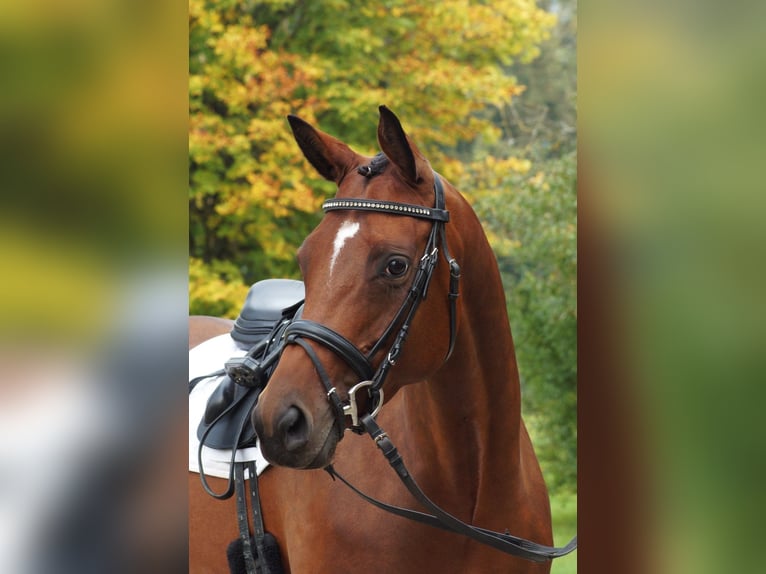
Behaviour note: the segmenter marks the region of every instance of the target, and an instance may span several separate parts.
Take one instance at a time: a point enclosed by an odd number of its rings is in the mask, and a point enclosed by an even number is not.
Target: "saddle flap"
[[[205,413],[197,429],[197,436],[204,445],[210,448],[221,449],[243,448],[254,445],[256,438],[254,428],[249,423],[249,416],[257,401],[260,389],[254,389],[243,387],[235,383],[226,375],[209,398]]]

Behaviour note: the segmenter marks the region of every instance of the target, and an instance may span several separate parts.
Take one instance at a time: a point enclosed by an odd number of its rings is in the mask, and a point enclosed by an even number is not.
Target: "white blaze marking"
[[[338,231],[333,243],[333,252],[330,264],[330,273],[332,274],[333,269],[340,252],[348,239],[352,238],[358,232],[360,225],[358,222],[344,221]]]

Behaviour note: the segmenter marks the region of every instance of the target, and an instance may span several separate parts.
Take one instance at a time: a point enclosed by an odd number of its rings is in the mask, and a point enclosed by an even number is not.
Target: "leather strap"
[[[288,343],[292,343],[299,337],[305,337],[320,343],[329,348],[342,358],[363,381],[372,378],[374,370],[367,358],[350,342],[341,335],[325,326],[310,320],[299,319],[292,322],[287,328],[284,335]]]
[[[457,300],[459,296],[459,285],[461,274],[461,269],[455,258],[451,254],[449,250],[446,235],[446,227],[442,225],[439,230],[443,255],[449,266],[450,272],[450,283],[448,296],[450,305],[450,337],[447,355],[445,361],[450,357],[454,349],[457,327],[456,323],[457,315]],[[434,184],[436,200],[436,206],[443,209],[446,207],[442,181],[438,174],[435,174],[435,180]]]
[[[249,473],[250,497],[251,511],[253,519],[253,536],[257,552],[255,563],[261,574],[268,574],[268,566],[264,542],[265,536],[265,530],[261,508],[258,486],[259,479],[256,472],[256,467],[254,461],[248,461],[245,465]]]
[[[242,543],[242,548],[245,564],[247,574],[256,574],[256,555],[253,554],[253,550],[250,539],[247,511],[247,504],[245,494],[245,485],[244,470],[245,464],[237,462],[234,466],[237,520],[239,529],[239,536]],[[253,478],[253,474],[251,474],[251,483]]]
[[[255,463],[251,461],[237,462],[234,466],[234,475],[236,499],[236,508],[239,536],[242,543],[242,550],[247,574],[269,574],[273,571],[269,563],[265,546],[265,529],[262,516]],[[249,480],[249,491],[250,505],[253,521],[253,535],[251,538],[248,520],[248,512],[245,485]],[[244,476],[247,471],[248,477]]]
[[[222,419],[226,414],[236,406],[236,404],[232,404],[217,416],[199,438],[198,453],[197,452],[201,484],[206,492],[211,496],[217,499],[222,500],[230,498],[234,492],[236,484],[234,475],[236,454],[237,450],[236,445],[239,441],[241,434],[237,437],[237,441],[232,446],[229,464],[229,474],[225,491],[221,493],[214,492],[207,481],[207,476],[204,470],[202,452],[207,436],[211,431],[218,420]]]
[[[339,435],[339,439],[342,438],[345,430],[345,417],[342,403],[326,372],[310,344],[299,338],[293,341],[302,348],[312,362],[326,391],[326,395],[332,407],[335,414],[335,421]]]
[[[374,499],[363,493],[338,474],[332,466],[325,468],[333,478],[337,476],[340,480],[365,500],[379,508],[399,516],[448,531],[466,536],[478,542],[492,547],[505,553],[536,562],[545,562],[568,554],[577,548],[577,535],[564,547],[551,547],[505,533],[496,532],[468,524],[451,515],[432,502],[417,484],[406,467],[402,458],[388,436],[368,414],[361,417],[362,425],[375,442],[410,493],[432,514],[423,513],[390,505]]]
[[[357,198],[344,199],[340,198],[334,198],[325,201],[322,207],[325,212],[337,210],[352,210],[382,212],[398,215],[402,215],[442,222],[449,222],[449,212],[442,206],[431,207],[381,200],[376,200]]]

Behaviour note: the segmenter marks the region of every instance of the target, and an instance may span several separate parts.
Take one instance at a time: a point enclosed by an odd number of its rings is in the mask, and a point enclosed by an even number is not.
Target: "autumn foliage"
[[[538,54],[538,44],[548,33],[555,18],[528,0],[482,4],[451,0],[436,3],[335,1],[323,2],[273,1],[259,2],[191,0],[189,7],[190,45],[190,170],[190,251],[192,259],[191,311],[210,311],[204,286],[227,261],[226,280],[245,285],[266,277],[297,274],[294,251],[317,220],[320,203],[333,189],[317,177],[295,146],[285,118],[291,112],[337,135],[361,152],[377,152],[374,137],[378,104],[391,105],[432,162],[447,178],[456,179],[463,172],[454,150],[478,139],[492,143],[501,135],[487,110],[513,98],[523,90],[504,69],[515,61],[529,61]],[[238,301],[227,308],[214,307],[226,315],[236,314]]]

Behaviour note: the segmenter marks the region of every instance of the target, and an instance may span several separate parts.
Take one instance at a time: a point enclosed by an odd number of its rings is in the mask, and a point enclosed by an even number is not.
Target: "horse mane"
[[[371,178],[382,173],[389,163],[389,159],[383,152],[379,152],[371,161],[368,165],[364,165],[357,168],[358,173],[368,178]]]

